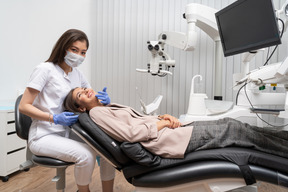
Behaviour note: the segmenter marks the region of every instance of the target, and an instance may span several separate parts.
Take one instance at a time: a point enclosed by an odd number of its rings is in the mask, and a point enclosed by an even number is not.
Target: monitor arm
[[[158,41],[148,41],[148,49],[151,53],[152,57],[149,64],[147,65],[147,69],[136,69],[137,71],[142,72],[147,72],[153,75],[164,76],[168,74],[172,75],[173,74],[169,71],[170,67],[175,67],[175,60],[172,60],[168,54],[164,50],[165,44],[178,48],[185,51],[193,51],[197,43],[197,37],[196,26],[198,27],[206,33],[215,41],[220,41],[217,25],[215,17],[216,10],[212,8],[200,4],[192,3],[186,6],[184,17],[187,21],[187,33],[167,31],[162,32],[158,37]]]

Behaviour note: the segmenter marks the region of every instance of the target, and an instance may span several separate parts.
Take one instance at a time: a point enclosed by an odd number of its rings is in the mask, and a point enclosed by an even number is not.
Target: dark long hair
[[[51,62],[55,64],[58,64],[63,62],[66,54],[66,50],[67,50],[71,47],[74,42],[79,41],[86,41],[87,49],[89,48],[89,41],[85,33],[82,31],[75,29],[69,29],[60,37],[53,48],[53,49],[50,56],[46,62]]]
[[[74,99],[73,101],[73,91],[77,88],[75,88],[71,90],[68,94],[64,100],[63,104],[64,110],[71,112],[80,112],[79,107],[79,106],[75,101]]]

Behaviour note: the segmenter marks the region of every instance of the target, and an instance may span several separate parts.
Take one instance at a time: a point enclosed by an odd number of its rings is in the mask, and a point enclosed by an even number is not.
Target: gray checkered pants
[[[191,138],[185,153],[202,150],[215,148],[232,147],[243,147],[255,149],[261,151],[272,154],[277,155],[288,158],[288,131],[282,131],[274,130],[270,128],[262,128],[243,123],[234,119],[228,118],[212,121],[197,121],[190,124],[194,126]]]

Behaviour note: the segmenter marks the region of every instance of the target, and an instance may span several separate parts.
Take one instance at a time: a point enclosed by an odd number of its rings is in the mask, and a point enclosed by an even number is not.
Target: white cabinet
[[[1,107],[0,105],[0,177],[2,177],[2,181],[7,181],[9,177],[7,176],[10,174],[14,172],[19,170],[19,168],[20,164],[26,161],[26,154],[27,142],[18,137],[15,128],[15,117],[13,107]]]

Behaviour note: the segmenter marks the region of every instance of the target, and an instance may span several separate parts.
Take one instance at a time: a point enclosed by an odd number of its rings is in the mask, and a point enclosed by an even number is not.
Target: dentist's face
[[[98,106],[102,106],[102,105],[99,100],[95,97],[96,93],[93,89],[87,88],[77,88],[73,91],[73,95],[72,96],[74,101],[80,106],[79,108],[84,111],[92,109],[94,107]]]
[[[67,51],[69,51],[73,53],[77,54],[81,56],[86,57],[87,47],[86,41],[75,41],[72,45]]]

